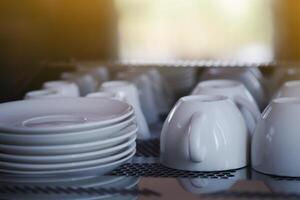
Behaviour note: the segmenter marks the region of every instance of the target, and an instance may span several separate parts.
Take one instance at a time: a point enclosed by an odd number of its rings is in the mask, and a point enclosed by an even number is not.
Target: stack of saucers
[[[31,175],[88,174],[104,174],[114,169],[132,158],[136,150],[136,139],[137,127],[133,108],[129,104],[116,100],[105,98],[60,98],[58,99],[35,99],[31,101],[19,101],[0,104],[0,172],[11,174]]]

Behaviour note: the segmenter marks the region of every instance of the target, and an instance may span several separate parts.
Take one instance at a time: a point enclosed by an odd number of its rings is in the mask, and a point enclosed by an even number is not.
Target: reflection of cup
[[[197,95],[193,96],[187,96],[180,99],[169,114],[164,124],[161,135],[161,162],[166,166],[182,170],[197,171],[216,171],[234,169],[243,167],[247,165],[248,147],[247,149],[248,137],[247,128],[242,115],[235,105],[228,97],[213,95]]]
[[[239,82],[230,80],[223,80],[211,80],[200,82],[193,91],[192,94],[197,95],[203,94],[204,95],[223,95],[228,97],[235,103],[242,113],[246,122],[248,126],[249,132],[252,134],[256,125],[256,124],[260,117],[260,112],[258,107],[254,99],[251,94],[244,85]]]
[[[48,81],[50,82],[46,82],[43,84],[43,88],[48,89],[54,90],[58,91],[63,94],[67,97],[77,97],[81,94],[79,94],[79,90],[78,86],[74,83],[69,82],[65,81]]]
[[[210,68],[206,70],[201,74],[200,80],[222,79],[227,79],[239,81],[245,85],[246,87],[250,92],[256,101],[260,109],[263,109],[266,103],[267,95],[263,83],[255,73],[253,73],[253,70],[249,70],[244,68],[228,68],[224,69],[220,68]]]
[[[180,184],[185,190],[194,194],[201,194],[219,192],[228,190],[239,180],[243,180],[247,179],[247,168],[242,168],[244,169],[235,170],[237,171],[233,172],[233,177],[228,177],[223,179],[203,178],[179,178],[177,179]]]
[[[300,150],[299,141],[299,135],[300,125],[299,121],[300,117],[300,98],[293,98],[287,97],[283,98],[274,99],[264,111],[262,115],[262,119],[258,122],[255,132],[252,139],[252,151],[251,155],[253,168],[258,171],[263,173],[283,176],[300,177],[300,165],[299,154]]]
[[[137,118],[137,122],[139,130],[138,133],[138,137],[141,139],[145,139],[150,138],[150,134],[148,126],[144,116],[141,109],[138,93],[138,91],[134,84],[131,83],[126,81],[109,81],[103,83],[100,89],[100,91],[113,93],[115,94],[117,99],[123,100],[132,105],[135,111],[135,113]]]
[[[290,179],[292,178],[277,177],[266,175],[267,174],[262,174],[253,170],[252,169],[251,175],[252,173],[252,180],[258,180],[263,181],[265,185],[266,185],[274,192],[287,193],[291,193],[299,195],[300,193],[300,182],[298,179],[294,180]]]
[[[1,197],[5,199],[22,200],[38,200],[42,199],[53,200],[62,199],[66,200],[81,199],[114,199],[129,200],[137,199],[137,194],[133,192],[138,190],[139,177],[103,176],[88,176],[86,177],[66,177],[62,178],[56,177],[39,178],[39,177],[34,178],[30,177],[2,177],[0,182],[1,186],[5,185],[5,187],[1,187]]]
[[[283,97],[300,97],[300,80],[296,80],[292,81],[288,81],[284,83],[275,96],[276,98]]]

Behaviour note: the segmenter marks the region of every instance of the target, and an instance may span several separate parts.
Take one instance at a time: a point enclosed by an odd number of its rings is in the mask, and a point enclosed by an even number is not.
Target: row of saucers
[[[31,175],[88,174],[90,173],[103,174],[112,170],[129,160],[135,154],[136,148],[137,127],[133,107],[126,103],[116,100],[104,98],[79,98],[59,98],[39,99],[11,102],[0,104],[0,172],[10,174]]]

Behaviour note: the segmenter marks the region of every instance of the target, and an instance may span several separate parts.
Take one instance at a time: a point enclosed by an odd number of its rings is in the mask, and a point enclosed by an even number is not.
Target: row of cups
[[[251,164],[254,169],[260,172],[273,175],[299,177],[300,175],[300,162],[297,156],[300,149],[298,143],[300,136],[298,132],[300,125],[297,120],[300,119],[300,81],[297,80],[285,82],[275,94],[261,115],[260,109],[264,102],[259,103],[259,98],[255,97],[249,88],[236,78],[228,79],[208,80],[207,76],[193,90],[190,95],[179,99],[169,114],[163,126],[161,137],[161,162],[166,166],[182,170],[201,171],[217,171],[241,168]],[[216,70],[219,74],[219,78],[222,77],[220,71]],[[225,72],[226,76],[230,76]]]
[[[41,90],[27,92],[24,98],[28,100],[33,99],[44,99],[64,97],[75,97],[84,96],[90,98],[108,98],[125,102],[130,104],[134,108],[137,122],[139,128],[138,139],[148,139],[152,137],[149,130],[149,125],[150,125],[160,122],[160,116],[168,112],[170,109],[174,100],[166,100],[172,95],[167,92],[164,80],[158,70],[154,69],[131,69],[117,73],[115,80],[109,80],[111,76],[109,74],[107,68],[102,67],[88,69],[80,68],[79,67],[77,72],[72,73],[68,72],[62,73],[61,77],[63,80],[50,81],[44,83]]]

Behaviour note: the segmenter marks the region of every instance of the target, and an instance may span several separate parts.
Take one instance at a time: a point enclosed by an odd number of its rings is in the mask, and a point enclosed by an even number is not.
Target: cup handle
[[[204,159],[204,155],[199,149],[201,137],[203,137],[203,131],[205,116],[200,112],[196,112],[191,116],[190,121],[187,131],[188,131],[188,148],[190,160],[193,162],[202,162]]]
[[[234,102],[239,106],[237,107],[243,107],[247,110],[249,111],[253,118],[255,122],[256,125],[259,120],[261,115],[261,114],[258,108],[252,105],[249,100],[246,99],[242,97],[238,96],[234,98]]]

